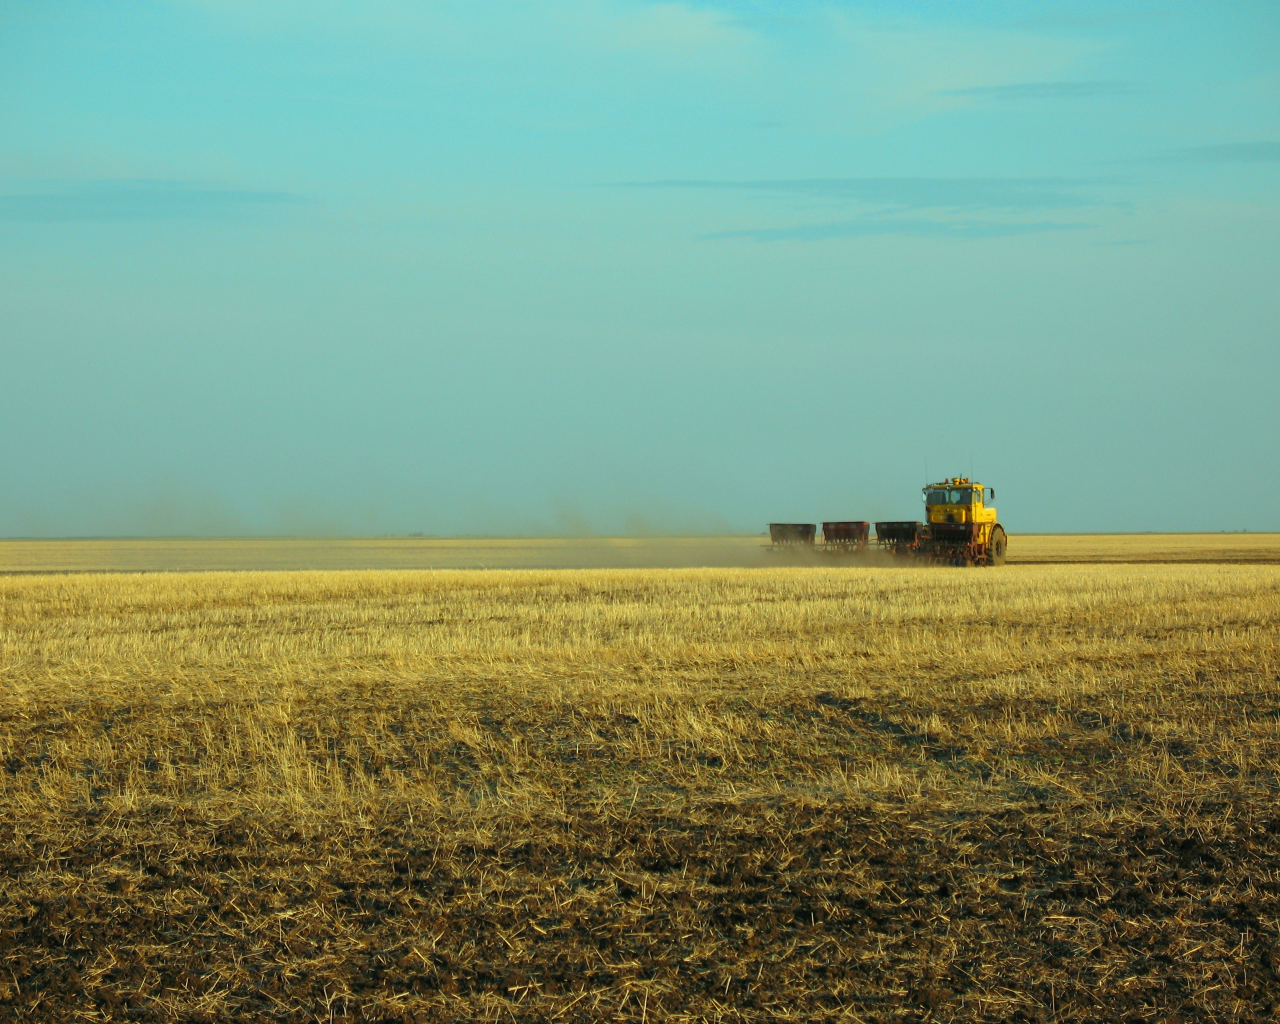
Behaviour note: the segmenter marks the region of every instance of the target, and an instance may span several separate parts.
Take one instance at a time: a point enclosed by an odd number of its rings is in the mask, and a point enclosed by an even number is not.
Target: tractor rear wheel
[[[1007,538],[1003,528],[997,525],[993,528],[987,552],[987,566],[997,566],[1005,564]]]

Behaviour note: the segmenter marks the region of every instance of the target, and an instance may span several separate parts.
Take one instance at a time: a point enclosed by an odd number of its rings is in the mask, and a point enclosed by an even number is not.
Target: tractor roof
[[[948,478],[938,483],[929,484],[925,489],[936,488],[947,488],[959,486],[965,486],[982,487],[983,485],[974,481],[967,477],[956,477],[954,478]]]

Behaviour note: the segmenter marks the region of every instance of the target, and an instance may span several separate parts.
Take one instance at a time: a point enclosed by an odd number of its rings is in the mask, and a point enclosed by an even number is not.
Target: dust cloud
[[[392,537],[352,538],[181,538],[0,541],[0,572],[338,570],[541,569],[755,567],[797,563],[797,558],[771,551],[766,536],[725,536],[721,537],[549,537],[479,538]]]

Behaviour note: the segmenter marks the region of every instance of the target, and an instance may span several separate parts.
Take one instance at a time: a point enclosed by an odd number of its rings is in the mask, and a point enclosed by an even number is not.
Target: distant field
[[[764,537],[689,537],[685,538],[432,538],[204,539],[20,540],[0,541],[0,572],[409,569],[480,569],[762,567],[780,564],[778,555],[769,551]],[[1253,563],[1280,563],[1280,534],[1137,534],[1129,535],[1017,535],[1010,537],[1010,563],[1088,561],[1105,562],[1215,561]]]
[[[1261,565],[1074,565],[1018,565],[1003,571],[815,568],[468,572],[266,572],[2,577],[0,590],[0,1020],[261,1021],[1274,1021],[1280,1001],[1280,567]],[[1107,540],[1127,550],[1173,541]]]
[[[1009,562],[1207,562],[1280,563],[1280,533],[1218,533],[1214,534],[1133,534],[1025,535],[1010,539]]]

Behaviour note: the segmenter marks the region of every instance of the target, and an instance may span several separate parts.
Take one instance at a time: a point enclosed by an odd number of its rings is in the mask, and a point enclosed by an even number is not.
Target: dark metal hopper
[[[817,524],[772,523],[769,526],[771,542],[775,545],[814,545]]]
[[[854,547],[865,547],[868,538],[870,523],[865,521],[846,521],[842,522],[824,522],[822,526],[824,544]]]
[[[877,522],[875,526],[876,530],[876,538],[878,543],[896,548],[914,548],[919,545],[924,535],[925,525],[920,522]]]

